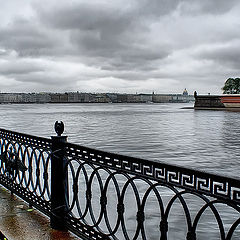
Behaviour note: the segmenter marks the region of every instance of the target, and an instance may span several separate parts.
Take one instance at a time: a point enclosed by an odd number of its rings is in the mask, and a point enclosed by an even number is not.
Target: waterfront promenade
[[[51,229],[48,218],[39,212],[38,210],[29,208],[28,204],[14,195],[4,188],[0,186],[0,202],[1,200],[0,209],[0,231],[5,235],[8,240],[36,240],[34,239],[43,240],[76,240],[81,238],[75,236],[69,232],[63,232]]]

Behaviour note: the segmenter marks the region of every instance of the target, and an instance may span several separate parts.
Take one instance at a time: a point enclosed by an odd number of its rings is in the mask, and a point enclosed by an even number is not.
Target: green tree
[[[223,90],[223,94],[240,94],[240,78],[228,78],[225,83],[223,88],[221,89]]]

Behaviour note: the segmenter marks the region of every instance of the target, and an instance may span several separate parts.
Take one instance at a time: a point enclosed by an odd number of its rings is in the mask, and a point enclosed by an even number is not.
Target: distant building
[[[111,100],[107,94],[103,93],[98,93],[100,94],[92,94],[92,98],[93,100],[91,101],[98,103],[107,103],[111,102]]]
[[[115,93],[106,93],[106,94],[112,103],[116,103],[117,101],[117,94]]]
[[[117,97],[117,102],[120,103],[126,103],[127,101],[127,94],[118,94]]]
[[[88,93],[71,92],[70,92],[68,94],[67,92],[68,98],[68,102],[76,103],[79,102],[90,102],[90,94]]]
[[[129,103],[139,103],[140,101],[141,100],[139,95],[137,94],[127,94],[127,97],[126,102]]]
[[[35,103],[36,101],[36,95],[33,93],[22,93],[21,95],[21,99],[20,103]]]
[[[50,94],[48,93],[36,93],[35,96],[36,99],[36,103],[49,103],[51,100]]]
[[[177,102],[181,103],[181,102],[183,103],[190,102],[195,100],[193,95],[188,95],[187,91],[186,90],[185,94],[176,94],[172,95],[172,101],[170,102]]]
[[[76,92],[69,92],[68,95],[68,102],[78,102],[78,93]]]
[[[153,100],[153,95],[151,94],[139,94],[140,100],[140,102],[145,103],[152,102]]]
[[[1,93],[0,96],[1,94],[0,101],[2,103],[17,103],[22,101],[22,98],[21,94],[15,93]]]
[[[51,99],[51,103],[63,103],[68,102],[68,95],[67,93],[61,94],[63,93],[54,93],[50,94]]]
[[[172,100],[172,96],[167,94],[153,94],[152,97],[152,102],[157,103],[166,103],[171,101]]]

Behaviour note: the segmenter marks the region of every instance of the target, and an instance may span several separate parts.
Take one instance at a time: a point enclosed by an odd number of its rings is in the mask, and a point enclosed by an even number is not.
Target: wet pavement
[[[50,222],[49,218],[45,216],[35,209],[29,209],[28,204],[23,201],[14,195],[13,195],[7,190],[0,186],[0,231],[6,236],[8,240],[62,240],[79,240],[79,238],[69,232],[63,232],[54,230],[50,228]]]

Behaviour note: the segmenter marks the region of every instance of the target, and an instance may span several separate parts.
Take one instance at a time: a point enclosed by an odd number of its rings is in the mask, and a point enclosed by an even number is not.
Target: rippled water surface
[[[55,134],[53,127],[56,120],[62,120],[65,124],[65,134],[69,136],[69,141],[94,148],[144,158],[197,169],[235,177],[239,177],[240,168],[239,164],[240,146],[239,142],[240,130],[239,118],[240,112],[220,111],[196,111],[192,109],[181,109],[192,104],[74,104],[8,105],[0,105],[0,128],[3,128],[39,136],[49,137]],[[150,240],[159,239],[159,229],[160,215],[158,203],[154,197],[149,197],[145,212],[146,234]],[[179,239],[186,239],[186,232],[185,215],[178,204],[172,210],[173,216],[169,218],[169,228],[168,239],[172,240]],[[210,211],[202,219],[201,228],[198,228],[198,240],[205,240],[207,235],[209,240],[219,239],[218,227],[215,220]],[[128,223],[127,228],[130,236],[134,236],[136,225],[136,203],[134,199],[134,192],[126,193],[125,204],[129,207],[125,214]],[[117,218],[114,194],[114,187],[108,187],[112,197],[107,206],[111,211],[110,217],[112,225]],[[233,216],[238,217],[221,206],[222,218],[226,220],[226,226],[231,227]],[[189,201],[189,206],[192,212],[199,211],[198,207],[200,202],[191,195]],[[164,201],[169,201],[170,191],[162,186],[161,193]],[[99,206],[97,196],[93,200],[93,208]],[[80,197],[84,198],[85,191],[81,184]],[[142,183],[139,187],[139,192],[144,192]],[[239,230],[233,240],[239,239]],[[99,196],[96,187],[93,193]]]
[[[240,170],[239,159],[240,161],[240,122],[239,120],[240,112],[218,111],[198,111],[191,109],[182,109],[182,107],[191,106],[194,104],[38,104],[21,105],[23,104],[3,105],[0,105],[0,127],[29,134],[49,137],[54,134],[53,125],[56,120],[62,120],[65,124],[65,134],[69,136],[69,141],[99,149],[148,159],[152,159],[169,163],[232,176],[238,177]]]

